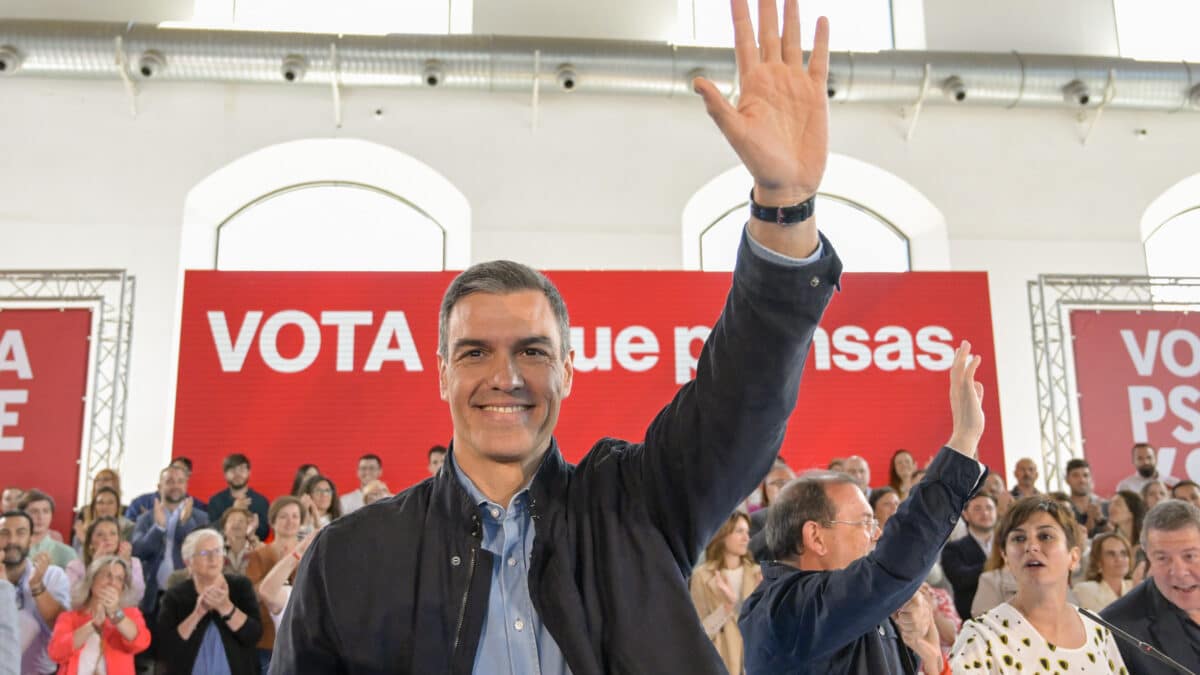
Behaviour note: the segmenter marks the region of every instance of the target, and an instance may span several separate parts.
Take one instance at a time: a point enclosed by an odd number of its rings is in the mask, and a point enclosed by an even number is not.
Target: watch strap
[[[806,221],[813,216],[815,209],[815,194],[804,201],[791,206],[773,207],[761,205],[754,200],[753,188],[750,193],[750,208],[752,217],[762,221],[775,223],[782,226],[787,226]]]

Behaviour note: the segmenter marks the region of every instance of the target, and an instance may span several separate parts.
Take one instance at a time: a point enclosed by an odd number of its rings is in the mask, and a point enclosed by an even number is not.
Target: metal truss
[[[1070,322],[1070,311],[1078,309],[1098,310],[1111,309],[1182,310],[1200,311],[1200,278],[1178,277],[1039,275],[1038,279],[1027,283],[1037,389],[1043,472],[1046,484],[1051,489],[1063,489],[1065,482],[1064,466],[1067,460],[1082,455],[1082,443],[1078,421],[1078,406]]]
[[[122,270],[0,270],[0,304],[45,307],[71,307],[88,306],[93,312],[91,367],[87,405],[86,447],[80,460],[81,468],[80,495],[90,495],[91,479],[99,469],[120,466],[124,454],[127,393],[133,318],[135,278]]]

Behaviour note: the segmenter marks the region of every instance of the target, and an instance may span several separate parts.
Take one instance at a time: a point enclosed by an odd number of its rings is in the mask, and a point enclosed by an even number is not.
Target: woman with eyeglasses
[[[74,559],[64,568],[73,589],[83,580],[93,561],[105,556],[118,556],[128,564],[132,572],[127,580],[136,605],[141,603],[145,590],[145,581],[140,559],[132,555],[132,547],[130,543],[121,539],[117,520],[110,516],[100,516],[91,522],[85,532],[82,555],[82,559]]]
[[[306,537],[314,531],[328,524],[342,515],[339,498],[334,483],[328,477],[319,474],[313,476],[306,480],[302,488],[301,502],[304,508],[304,522],[300,531],[301,538]]]
[[[265,597],[261,595],[261,582],[281,560],[291,557],[298,563],[297,555],[302,517],[302,501],[292,496],[283,496],[273,501],[268,512],[268,518],[274,537],[271,543],[262,545],[250,554],[247,563],[246,574],[258,595],[260,610],[259,619],[262,626],[262,633],[257,645],[259,661],[264,673],[269,664],[275,638],[275,629],[271,620]],[[288,581],[294,580],[294,574]]]
[[[1016,579],[1017,591],[1012,599],[965,623],[951,652],[951,667],[954,674],[999,673],[1085,672],[1091,675],[1128,675],[1112,633],[1081,614],[1067,599],[1069,579],[1073,569],[1079,565],[1081,555],[1074,513],[1050,496],[1036,495],[1018,500],[1004,517],[997,531],[996,545],[1001,545],[1004,564]]]
[[[228,673],[232,675],[257,675],[260,671],[255,646],[262,633],[258,604],[251,582],[243,576],[224,574],[225,545],[223,536],[215,530],[206,528],[193,531],[183,540],[181,553],[190,577],[169,589],[162,597],[154,639],[160,664],[159,674]]]
[[[50,658],[61,666],[58,672],[63,675],[131,675],[135,672],[134,655],[145,650],[150,645],[151,637],[138,608],[131,583],[134,573],[127,560],[113,555],[104,555],[91,560],[85,576],[72,589],[73,611],[64,611],[58,615],[47,651]]]

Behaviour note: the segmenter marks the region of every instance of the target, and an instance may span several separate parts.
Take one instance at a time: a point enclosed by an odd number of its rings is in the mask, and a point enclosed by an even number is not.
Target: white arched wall
[[[215,265],[218,226],[241,208],[265,195],[284,187],[311,183],[344,181],[369,185],[403,197],[430,216],[445,232],[445,269],[466,269],[470,259],[471,211],[465,195],[434,169],[408,155],[383,145],[355,139],[305,139],[267,147],[235,160],[206,177],[190,190],[185,198],[180,254],[180,269],[213,269]]]
[[[831,152],[819,193],[837,197],[862,206],[881,215],[908,239],[912,270],[950,270],[950,252],[945,217],[935,205],[913,186],[899,177],[874,165],[840,154]],[[747,197],[754,181],[744,166],[739,165],[712,179],[697,191],[684,207],[682,219],[683,269],[701,270],[701,235],[716,217]]]
[[[241,208],[276,190],[300,184],[346,182],[368,185],[405,198],[443,228],[445,239],[445,269],[460,270],[470,265],[471,213],[468,199],[454,184],[429,166],[393,148],[363,140],[326,138],[298,140],[266,147],[234,160],[201,180],[186,194],[181,235],[178,292],[175,305],[169,390],[170,402],[175,400],[185,270],[215,269],[219,226]],[[172,448],[174,404],[167,413],[165,448]]]
[[[1187,210],[1200,206],[1200,172],[1180,181],[1165,191],[1151,202],[1144,212],[1140,222],[1140,231],[1143,244],[1148,241],[1158,228],[1172,218]],[[1147,269],[1150,275],[1155,275],[1154,270]]]

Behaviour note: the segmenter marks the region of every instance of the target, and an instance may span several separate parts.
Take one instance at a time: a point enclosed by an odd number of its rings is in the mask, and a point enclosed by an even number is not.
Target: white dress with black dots
[[[1081,673],[1089,675],[1129,675],[1111,632],[1080,614],[1088,636],[1087,644],[1079,648],[1070,649],[1049,644],[1019,612],[1006,602],[976,618],[964,622],[950,655],[950,666],[954,675],[1014,675],[1067,675]]]

